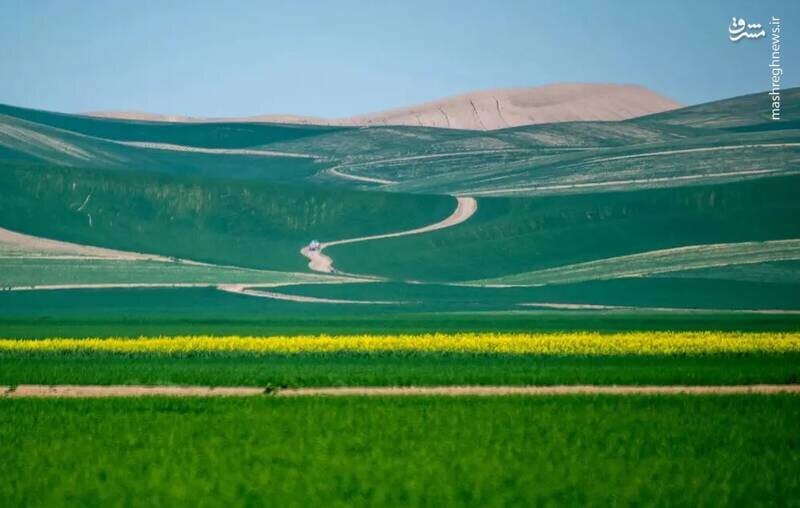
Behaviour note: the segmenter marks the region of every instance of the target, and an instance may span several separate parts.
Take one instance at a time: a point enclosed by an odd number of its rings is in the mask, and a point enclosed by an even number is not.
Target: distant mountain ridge
[[[208,122],[258,122],[347,126],[392,125],[420,126],[484,131],[529,125],[575,121],[617,121],[680,108],[682,105],[644,87],[635,85],[601,84],[555,84],[537,87],[488,90],[451,97],[418,105],[338,119],[331,119],[294,115],[265,115],[229,118],[202,118],[123,111],[102,111],[85,113],[89,116],[146,121],[187,123]]]

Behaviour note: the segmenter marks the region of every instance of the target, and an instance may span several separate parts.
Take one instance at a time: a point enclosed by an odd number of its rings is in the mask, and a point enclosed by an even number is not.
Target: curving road
[[[439,222],[415,229],[397,232],[339,240],[321,243],[318,250],[312,251],[307,246],[301,249],[300,253],[309,259],[309,268],[314,271],[329,273],[335,272],[332,259],[323,253],[324,248],[338,245],[419,234],[425,233],[454,226],[468,220],[477,210],[477,201],[471,197],[457,197],[457,206],[450,216]]]

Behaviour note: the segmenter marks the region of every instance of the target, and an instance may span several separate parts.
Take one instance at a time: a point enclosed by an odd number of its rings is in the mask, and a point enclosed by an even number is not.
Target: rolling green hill
[[[338,168],[340,172],[394,182],[382,186],[385,191],[455,193],[467,195],[536,195],[558,193],[594,192],[606,190],[691,185],[708,181],[733,181],[765,174],[789,174],[797,172],[800,161],[800,123],[794,120],[800,116],[796,106],[786,108],[783,121],[774,122],[765,115],[764,98],[756,94],[621,122],[585,122],[530,126],[485,133],[460,141],[460,146],[447,151],[426,149],[421,153],[355,159],[344,162]],[[785,97],[794,104],[800,102],[800,88],[785,90]]]
[[[198,266],[149,260],[39,258],[20,249],[0,253],[0,285],[80,284],[190,284],[316,282],[299,250],[313,238],[325,242],[411,230],[436,223],[454,212],[454,195],[477,197],[477,212],[459,225],[421,234],[335,245],[324,250],[341,272],[386,278],[386,283],[281,287],[287,293],[325,298],[406,301],[403,312],[520,310],[522,304],[541,302],[640,307],[732,309],[797,309],[800,227],[800,88],[784,90],[784,121],[770,121],[760,93],[620,122],[579,122],[537,125],[485,132],[415,127],[342,128],[303,125],[198,123],[178,124],[101,119],[0,105],[0,227],[44,238],[202,262],[213,266]],[[282,303],[275,308],[319,308],[320,304]]]
[[[311,274],[246,269],[209,265],[194,265],[185,263],[131,260],[73,259],[0,259],[0,290],[6,287],[49,286],[88,286],[117,285],[121,287],[125,285],[146,287],[175,285],[195,286],[227,284],[286,284],[324,282],[327,276]]]
[[[209,148],[247,148],[276,142],[315,136],[350,129],[346,127],[341,127],[248,123],[217,123],[199,124],[131,121],[65,114],[17,107],[6,105],[0,105],[0,115],[11,117],[65,131],[92,137],[120,141],[153,142]]]
[[[800,238],[800,176],[786,176],[723,184],[617,192],[548,196],[533,198],[480,198],[477,214],[464,224],[423,235],[331,247],[330,252],[340,269],[403,279],[441,281],[466,281],[539,270],[662,249],[708,244],[789,239]]]
[[[384,232],[386,228],[409,229],[440,220],[451,212],[455,200],[447,196],[422,196],[358,191],[305,185],[285,185],[229,179],[165,175],[131,171],[121,172],[6,162],[0,164],[0,185],[5,196],[0,202],[0,227],[33,235],[83,244],[245,267],[295,271],[306,270],[307,262],[298,251],[311,240],[360,236]]]
[[[301,154],[285,154],[277,152],[246,150],[211,149],[200,151],[181,150],[181,145],[169,145],[169,149],[125,144],[114,140],[90,137],[83,134],[63,130],[13,117],[0,115],[0,159],[37,162],[76,167],[92,167],[113,170],[143,171],[244,178],[275,181],[296,181],[311,177],[327,165],[321,160]]]
[[[800,125],[796,120],[800,88],[784,90],[784,121],[772,122],[767,116],[759,93],[620,122],[579,122],[537,125],[485,132],[417,127],[350,128],[300,125],[232,123],[189,124],[116,120],[61,114],[0,105],[0,156],[70,165],[277,180],[304,180],[358,187],[377,187],[375,182],[343,178],[342,174],[382,180],[381,191],[490,195],[528,195],[685,185],[713,181],[733,181],[763,174],[794,173],[800,156]],[[335,167],[339,175],[328,171]]]

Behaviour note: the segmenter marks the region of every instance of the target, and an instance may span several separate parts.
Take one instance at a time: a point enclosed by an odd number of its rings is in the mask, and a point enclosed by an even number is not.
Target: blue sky
[[[767,89],[769,85],[769,47],[766,39],[729,42],[727,28],[732,16],[745,17],[748,22],[767,23],[773,15],[784,19],[784,36],[797,40],[800,29],[800,1],[563,1],[378,1],[168,1],[96,1],[0,0],[1,103],[70,112],[115,109],[204,116],[229,116],[271,113],[288,113],[338,117],[403,106],[465,92],[496,87],[534,86],[557,82],[600,82],[641,84],[688,105]],[[797,86],[800,57],[786,45],[783,52],[784,87]]]

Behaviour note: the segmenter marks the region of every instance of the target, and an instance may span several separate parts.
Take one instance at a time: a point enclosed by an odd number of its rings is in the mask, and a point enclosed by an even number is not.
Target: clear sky
[[[750,23],[767,23],[773,15],[784,19],[783,36],[796,43],[783,46],[784,87],[799,86],[800,1],[732,0],[651,1],[645,0],[522,1],[418,0],[175,1],[165,0],[98,1],[0,0],[0,103],[70,112],[114,109],[201,116],[225,116],[283,113],[338,117],[403,106],[479,89],[543,85],[556,82],[600,82],[641,84],[687,105],[764,90],[770,86],[768,39],[729,41],[727,29],[732,16],[743,17]]]

